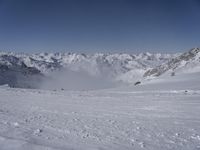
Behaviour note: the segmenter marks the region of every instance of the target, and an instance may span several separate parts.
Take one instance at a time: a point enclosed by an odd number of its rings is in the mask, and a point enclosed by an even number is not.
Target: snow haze
[[[91,75],[85,71],[80,71],[82,70],[77,71],[67,70],[60,70],[60,71],[47,74],[48,78],[43,80],[41,83],[40,87],[41,89],[58,90],[89,90],[100,89],[111,88],[115,86],[117,86],[117,82],[115,82],[110,79],[106,75],[104,76],[97,76]]]

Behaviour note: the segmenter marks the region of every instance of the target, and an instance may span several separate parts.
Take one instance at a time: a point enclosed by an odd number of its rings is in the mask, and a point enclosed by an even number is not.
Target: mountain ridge
[[[144,73],[143,77],[154,76],[159,76],[167,72],[170,72],[170,70],[173,76],[175,73],[176,72],[184,71],[188,71],[194,67],[196,67],[195,68],[200,66],[200,48],[194,48],[190,50],[189,51],[182,54],[174,58],[173,58],[167,62],[156,67],[152,69],[151,69]],[[200,71],[200,69],[195,70],[198,71]]]
[[[93,54],[75,53],[40,53],[34,54],[14,53],[0,52],[0,84],[5,83],[4,79],[6,74],[5,67],[11,76],[12,80],[19,77],[20,75],[24,81],[24,78],[31,78],[34,76],[38,76],[36,81],[40,81],[43,77],[49,77],[51,73],[65,70],[78,73],[83,72],[89,75],[89,79],[91,77],[107,78],[109,80],[117,81],[128,83],[133,83],[143,78],[152,77],[156,77],[162,75],[172,69],[175,73],[178,68],[184,70],[184,66],[191,67],[189,64],[193,64],[193,66],[200,66],[198,61],[194,61],[195,56],[199,54],[200,48],[194,48],[189,51],[182,54],[179,53],[175,54],[166,54],[156,53],[152,54],[148,52],[145,53],[135,54],[118,53],[110,54],[97,53]],[[18,87],[22,81],[13,81],[19,83],[17,84],[11,85]],[[186,65],[183,64],[184,61],[189,63],[185,63]],[[28,85],[28,87],[32,88],[32,86]],[[21,86],[26,88],[27,86]],[[7,82],[11,79],[8,79]]]

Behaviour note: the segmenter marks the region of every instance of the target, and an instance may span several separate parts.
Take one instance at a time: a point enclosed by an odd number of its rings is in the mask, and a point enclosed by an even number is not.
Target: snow
[[[96,90],[74,91],[57,90],[57,91],[33,89],[25,89],[11,88],[5,85],[0,87],[0,150],[25,150],[29,149],[46,150],[64,150],[68,149],[79,150],[130,150],[135,149],[162,150],[160,149],[169,150],[175,149],[178,150],[196,150],[200,149],[200,82],[199,73],[187,73],[173,76],[164,75],[159,78],[144,80],[139,86],[129,85],[107,89]]]
[[[42,150],[64,150],[68,149],[79,150],[133,150],[131,149],[144,150],[170,150],[174,149],[179,150],[196,150],[200,149],[200,70],[200,49],[196,48],[182,54],[160,54],[142,53],[137,55],[133,54],[104,54],[100,53],[92,54],[60,53],[20,54],[0,52],[0,150],[25,150],[29,149]],[[13,87],[25,87],[23,88],[11,88],[11,81],[18,84],[13,84]],[[24,89],[26,88],[34,87],[39,89]],[[141,83],[135,86],[135,82]]]
[[[145,73],[144,74],[145,77],[152,76],[159,76],[170,72],[174,72],[175,74],[180,73],[199,72],[200,70],[200,48],[193,48],[187,52],[183,53],[167,62],[164,63],[154,68],[150,69]]]

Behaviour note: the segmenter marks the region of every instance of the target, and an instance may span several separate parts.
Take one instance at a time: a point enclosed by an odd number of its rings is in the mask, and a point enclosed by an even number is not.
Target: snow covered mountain
[[[151,69],[146,72],[145,71],[144,77],[151,76],[159,76],[165,73],[171,73],[172,76],[178,73],[196,72],[200,72],[200,49],[198,48],[194,48],[189,51],[182,54],[174,58],[169,61],[162,64],[155,68]]]
[[[12,87],[18,87],[33,88],[37,88],[36,83],[43,78],[43,76],[40,72],[40,71],[33,67],[29,67],[19,58],[12,55],[1,55],[0,58],[0,85],[5,84],[7,84],[11,86]]]
[[[81,77],[81,74],[85,76],[87,74],[88,78],[95,78],[95,80],[100,80],[107,79],[106,82],[110,80],[114,82],[133,83],[139,80],[144,77],[153,76],[158,76],[164,73],[169,71],[174,72],[182,72],[189,69],[200,68],[200,58],[200,49],[196,48],[182,54],[153,54],[149,53],[131,54],[118,53],[114,54],[104,54],[100,53],[92,54],[61,53],[46,53],[32,54],[16,53],[0,52],[0,84],[8,84],[15,87],[24,87],[37,88],[37,83],[45,78],[52,78],[52,73],[59,72],[66,72],[63,76],[67,76],[69,74],[72,76],[79,74]],[[78,79],[79,77],[75,78]]]
[[[199,150],[200,146],[200,92],[199,49],[193,49],[183,54],[169,55],[152,54],[146,53],[137,55],[119,54],[96,54],[92,55],[76,54],[55,54],[47,53],[30,55],[26,54],[0,53],[0,84],[8,84],[13,87],[24,87],[22,88],[11,88],[6,85],[0,85],[0,150],[25,150],[29,149],[46,150],[62,150],[66,149],[81,150],[130,150],[134,149],[139,150]],[[158,75],[154,73],[144,78],[139,86],[123,84],[110,89],[111,81],[115,79],[115,83],[120,80],[125,81],[134,82],[136,72],[143,78],[143,72],[158,65],[160,65],[157,70]],[[171,71],[175,72],[174,77],[170,76]],[[158,76],[149,80],[149,76],[156,76]],[[39,89],[26,89],[28,88],[41,88]],[[46,90],[46,87],[52,89],[53,90]],[[127,78],[133,76],[132,79]]]
[[[1,84],[6,83],[10,84],[12,82],[18,82],[20,81],[13,81],[17,79],[19,75],[25,77],[40,76],[41,78],[41,74],[47,76],[51,73],[56,71],[65,70],[69,70],[75,72],[84,72],[93,77],[105,77],[113,80],[127,82],[131,82],[137,80],[136,78],[140,78],[146,70],[156,66],[161,63],[165,62],[174,57],[176,55],[162,54],[158,54],[142,53],[137,55],[129,54],[105,54],[99,53],[88,55],[84,54],[68,53],[48,53],[30,54],[10,53],[0,52],[0,64],[1,80]],[[7,77],[13,80],[4,80],[8,73],[13,75]],[[24,71],[29,72],[27,75]],[[12,85],[16,87],[16,84]],[[7,68],[7,70],[4,69]]]

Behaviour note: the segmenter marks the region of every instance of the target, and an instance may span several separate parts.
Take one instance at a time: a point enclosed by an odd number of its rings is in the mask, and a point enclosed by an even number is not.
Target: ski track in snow
[[[193,91],[186,93],[180,90],[174,91],[137,91],[133,92],[110,90],[88,91],[52,91],[38,90],[16,89],[5,87],[0,87],[0,150],[7,150],[15,149],[20,150],[34,149],[41,150],[62,150],[69,149],[81,150],[85,149],[90,150],[112,150],[144,149],[153,150],[158,149],[175,150],[196,150],[200,149],[200,119],[199,115],[200,109],[200,91]]]

